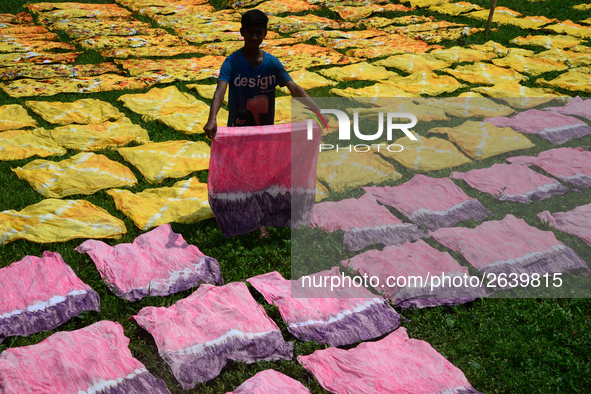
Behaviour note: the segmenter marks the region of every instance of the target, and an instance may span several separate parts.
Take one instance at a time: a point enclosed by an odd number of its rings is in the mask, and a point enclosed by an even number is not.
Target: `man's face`
[[[240,31],[241,34],[244,38],[245,46],[250,48],[257,49],[262,43],[267,33],[267,29],[261,25],[253,26],[246,28],[241,28]]]

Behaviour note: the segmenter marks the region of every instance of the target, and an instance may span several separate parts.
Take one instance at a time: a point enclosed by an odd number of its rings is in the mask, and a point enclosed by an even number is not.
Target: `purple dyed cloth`
[[[571,115],[580,117],[591,121],[591,99],[584,100],[577,96],[571,100],[563,106],[559,107],[547,107],[542,110],[557,112],[564,115]]]
[[[460,179],[465,181],[472,187],[482,192],[497,196],[500,201],[509,201],[523,203],[527,203],[531,201],[544,200],[552,197],[556,195],[561,195],[568,191],[569,189],[556,180],[545,176],[536,172],[525,166],[517,164],[494,164],[489,168],[472,170],[465,173],[457,172],[452,172],[451,177],[455,179]]]
[[[403,308],[416,307],[416,308],[462,304],[487,295],[485,287],[469,286],[470,276],[467,267],[463,267],[446,252],[441,252],[429,246],[422,239],[412,243],[408,242],[400,246],[387,246],[382,251],[376,250],[369,250],[341,263],[356,270],[362,275],[373,276],[379,278],[379,285],[375,289],[394,302],[394,304]],[[396,283],[388,284],[388,278],[398,278]],[[472,278],[474,284],[478,278]]]
[[[259,372],[251,378],[247,380],[235,390],[225,394],[310,394],[310,391],[300,382],[272,369]]]
[[[352,349],[346,350],[333,347],[317,351],[307,356],[298,356],[298,360],[306,369],[312,373],[324,388],[332,393],[343,394],[380,394],[401,393],[424,394],[442,393],[451,394],[476,394],[480,392],[473,388],[461,370],[456,367],[434,349],[427,342],[409,338],[405,328],[400,328],[377,342],[365,342]]]
[[[573,138],[579,138],[591,134],[591,127],[584,122],[574,117],[565,115],[556,112],[532,109],[520,113],[512,117],[503,117],[485,118],[484,121],[495,125],[499,127],[509,127],[521,133],[528,134],[535,134],[547,140],[554,145],[561,144]]]
[[[542,152],[535,157],[527,156],[522,156],[512,157],[507,159],[510,163],[523,164],[528,166],[533,165],[538,166],[548,173],[556,177],[561,181],[570,183],[576,187],[591,188],[591,152],[585,150],[582,148],[578,147],[576,148],[557,148]]]
[[[116,394],[170,394],[164,381],[152,375],[141,362],[133,357],[128,347],[130,341],[124,334],[122,326],[118,322],[101,321],[84,328],[69,332],[57,332],[41,342],[34,345],[8,349],[0,355],[0,392],[4,394],[39,394],[43,393],[60,394],[85,393]]]
[[[466,195],[454,182],[446,178],[433,178],[418,174],[409,181],[399,186],[391,187],[362,187],[365,191],[375,197],[380,203],[394,207],[415,224],[426,227],[432,231],[442,227],[449,227],[465,220],[472,219],[479,221],[483,220],[492,213],[477,200]]]
[[[247,279],[265,298],[270,303],[278,307],[283,320],[287,323],[289,332],[301,341],[309,341],[313,340],[319,343],[337,346],[352,344],[359,341],[372,339],[395,330],[400,324],[400,315],[381,297],[376,296],[364,288],[349,289],[342,285],[330,291],[327,287],[313,288],[305,288],[306,283],[301,280],[296,281],[286,280],[277,272],[272,272]],[[329,271],[324,271],[314,275],[321,277],[341,276],[338,266]],[[301,291],[307,291],[306,298],[300,298],[292,297],[292,286],[299,286]]]
[[[147,296],[165,296],[195,287],[201,283],[224,284],[217,260],[202,253],[196,246],[187,244],[181,235],[173,232],[169,224],[164,224],[147,233],[140,235],[131,243],[120,244],[112,247],[104,242],[95,240],[87,240],[75,249],[81,253],[87,253],[94,262],[102,277],[110,288],[117,296],[122,297],[130,301],[136,301]]]
[[[191,389],[199,382],[203,382],[216,378],[230,360],[251,363],[258,361],[291,360],[293,352],[293,344],[285,342],[278,327],[267,315],[262,306],[256,303],[245,284],[241,282],[233,282],[224,286],[202,285],[192,294],[169,307],[144,307],[132,318],[153,336],[160,355],[170,367],[174,376],[184,389]]]
[[[588,205],[579,206],[568,212],[563,212],[551,213],[548,211],[543,211],[536,216],[542,221],[548,223],[553,227],[561,231],[567,232],[581,238],[586,243],[591,247],[591,204],[586,204]]]
[[[100,311],[100,296],[89,286],[80,280],[71,268],[65,262],[59,253],[45,251],[41,258],[34,256],[28,256],[0,270],[0,343],[8,336],[26,336],[39,332],[51,330],[65,323],[71,318],[79,315],[84,311]]]

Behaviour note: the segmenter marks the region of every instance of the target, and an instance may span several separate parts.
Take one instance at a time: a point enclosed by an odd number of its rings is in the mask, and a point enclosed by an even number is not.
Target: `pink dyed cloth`
[[[132,318],[153,336],[161,356],[171,368],[173,374],[184,389],[193,388],[197,382],[204,382],[215,378],[230,360],[252,363],[258,361],[291,360],[293,351],[293,344],[285,342],[277,325],[268,317],[263,308],[252,297],[246,285],[241,282],[234,282],[224,286],[202,285],[192,294],[169,307],[144,307]]]
[[[371,244],[397,245],[420,238],[427,237],[415,224],[405,224],[393,215],[386,207],[379,205],[376,199],[372,195],[366,194],[357,199],[353,198],[334,202],[325,202],[319,203],[314,206],[311,224],[329,232],[344,230],[344,238],[343,243],[346,250],[359,250]]]
[[[460,179],[465,181],[471,186],[482,192],[497,196],[500,201],[509,201],[522,203],[526,203],[537,200],[544,200],[556,195],[561,195],[570,190],[561,184],[556,180],[545,176],[536,172],[525,166],[517,164],[494,164],[489,168],[472,170],[465,173],[457,172],[452,172],[451,177],[455,179]]]
[[[147,296],[164,296],[186,290],[197,286],[201,283],[223,284],[219,265],[216,260],[203,254],[196,246],[187,244],[181,235],[173,232],[169,224],[164,224],[147,233],[138,236],[131,244],[127,243],[111,246],[101,241],[95,240],[87,240],[74,250],[88,254],[111,290],[118,296],[131,301],[136,301]]]
[[[584,100],[577,96],[571,100],[563,106],[559,107],[547,107],[542,110],[557,112],[564,115],[571,115],[580,117],[591,121],[591,99]]]
[[[0,343],[5,338],[11,336],[27,336],[38,332],[51,330],[65,323],[71,318],[79,315],[85,310],[100,311],[100,302],[99,295],[89,286],[80,280],[71,268],[65,262],[59,253],[45,251],[41,258],[34,256],[28,256],[0,270]]]
[[[298,339],[304,341],[314,341],[335,346],[347,345],[364,340],[373,339],[396,329],[400,323],[400,316],[382,297],[378,297],[362,287],[353,291],[342,286],[330,291],[328,287],[308,288],[306,282],[301,279],[297,281],[286,280],[277,272],[272,272],[247,279],[265,298],[270,303],[278,307],[283,320],[288,324],[288,331]],[[337,266],[332,269],[314,275],[318,277],[324,277],[341,276]],[[297,298],[292,296],[292,285],[306,292],[305,296],[311,298]]]
[[[549,211],[543,211],[536,216],[543,222],[547,222],[556,229],[578,236],[586,243],[591,246],[591,204],[586,204],[588,205],[578,206],[574,210],[567,212],[550,213]]]
[[[458,394],[470,394],[479,393],[468,381],[462,371],[456,367],[424,341],[409,338],[405,328],[400,328],[379,341],[362,343],[355,348],[348,350],[333,347],[316,351],[308,356],[298,356],[298,360],[306,369],[312,373],[324,388],[332,393],[343,394],[381,394],[398,393],[429,394],[435,393]]]
[[[556,112],[532,109],[518,114],[512,117],[503,117],[485,118],[484,121],[499,127],[509,127],[521,133],[528,134],[536,134],[554,144],[561,144],[573,138],[579,138],[591,134],[591,128],[584,122],[574,117],[565,115]]]
[[[460,266],[448,253],[441,252],[431,247],[421,240],[412,243],[408,242],[400,246],[387,246],[382,251],[376,250],[369,250],[341,263],[356,270],[362,275],[374,276],[379,278],[379,284],[376,290],[381,292],[395,304],[404,308],[413,307],[418,308],[445,305],[456,305],[474,300],[475,298],[486,297],[486,289],[482,287],[465,285],[463,281],[459,286],[454,286],[451,281],[454,277],[469,278],[468,268]],[[396,283],[388,284],[388,278],[398,278]]]
[[[310,391],[300,382],[272,369],[259,372],[251,378],[247,380],[235,390],[225,394],[310,394]]]
[[[69,332],[57,332],[41,342],[34,345],[8,349],[0,355],[0,391],[4,394],[31,394],[35,393],[70,394],[74,393],[127,394],[159,394],[170,393],[163,380],[152,375],[141,362],[133,357],[128,347],[129,339],[124,336],[123,328],[119,323],[108,321],[101,321],[84,328]]]
[[[443,227],[449,227],[467,219],[483,220],[492,213],[477,200],[468,196],[452,181],[446,178],[433,178],[418,174],[409,181],[399,186],[391,187],[362,187],[365,191],[375,197],[380,203],[394,207],[414,223],[420,226],[424,226],[431,230]]]
[[[538,166],[548,173],[556,177],[561,181],[570,183],[577,187],[591,187],[591,152],[585,150],[582,148],[578,147],[576,148],[557,148],[542,152],[535,157],[527,156],[522,156],[512,157],[506,160],[512,163]]]

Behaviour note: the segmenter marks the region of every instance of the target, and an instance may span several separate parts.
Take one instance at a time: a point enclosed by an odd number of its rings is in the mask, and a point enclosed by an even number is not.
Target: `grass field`
[[[463,371],[474,388],[487,393],[576,393],[591,392],[591,303],[590,299],[550,298],[509,298],[505,299],[482,299],[456,307],[443,307],[401,311],[410,337],[426,341]],[[252,294],[281,329],[286,340],[296,342],[293,361],[263,362],[249,365],[231,362],[217,378],[187,391],[182,390],[159,355],[152,337],[129,318],[145,306],[169,306],[192,293],[192,289],[166,297],[150,297],[134,303],[118,298],[108,290],[91,260],[73,250],[84,240],[74,240],[57,244],[37,244],[21,240],[0,247],[0,267],[5,267],[27,255],[40,256],[45,250],[59,252],[81,279],[100,294],[101,312],[86,312],[55,330],[26,337],[10,337],[0,344],[0,352],[13,347],[35,344],[57,331],[72,331],[102,320],[111,320],[121,323],[130,342],[131,352],[156,376],[164,379],[172,393],[222,393],[233,390],[245,380],[264,369],[273,368],[300,381],[314,393],[326,393],[313,376],[295,361],[296,356],[309,354],[326,346],[298,341],[287,331],[276,307],[269,306],[260,294],[251,288]],[[286,278],[292,276],[290,228],[270,228],[270,237],[262,239],[255,233],[229,238],[223,236],[214,219],[191,225],[172,224],[173,230],[183,235],[186,241],[219,261],[225,283],[244,280],[250,277],[276,270]],[[544,210],[563,212],[591,202],[591,190],[574,192],[525,205],[501,201],[469,188],[463,183],[462,187],[470,197],[476,197],[500,219],[510,213],[543,230],[552,230],[538,221],[536,214]],[[120,104],[116,99],[125,93],[141,93],[147,90],[105,92],[88,95],[62,94],[50,97],[15,99],[0,91],[0,104],[24,104],[25,100],[73,101],[86,97],[108,101],[148,131],[152,141],[184,140],[188,137],[156,122],[147,122]],[[20,210],[44,198],[10,170],[31,160],[0,162],[0,210]],[[498,3],[530,16],[536,15],[575,21],[591,17],[591,11],[578,11],[573,9],[581,0],[514,1]],[[111,197],[102,191],[89,196],[75,195],[68,199],[86,199],[126,222],[127,234],[120,240],[107,242],[112,245],[131,242],[142,233],[126,216],[116,209]],[[468,37],[465,45],[483,43],[491,39],[507,46],[512,38],[536,33],[509,26],[492,24],[499,31],[492,31],[488,37],[481,33]],[[513,152],[463,166],[453,170],[466,171],[504,162],[507,157],[525,154],[535,155],[554,146],[536,136],[530,136],[535,148]],[[591,265],[591,248],[578,238],[562,232],[553,231],[558,239],[575,250],[578,255]],[[462,17],[450,17],[422,9],[412,13],[483,27],[485,22]],[[15,13],[25,11],[22,0],[8,0],[0,3],[0,13]],[[77,64],[104,62],[98,52],[89,51],[79,57]],[[140,182],[132,189],[135,193],[152,187],[134,167],[129,166]],[[569,147],[591,147],[591,135],[562,145]],[[336,238],[319,236],[315,246],[338,245]],[[403,178],[394,184],[400,184],[412,178],[413,172],[395,164]],[[127,164],[115,150],[99,151],[111,159]],[[331,96],[326,87],[310,90],[310,95],[318,97]],[[337,88],[369,86],[369,82],[340,83]],[[451,169],[427,173],[434,177],[449,176]],[[319,10],[314,14],[335,18],[337,14],[329,10]],[[41,127],[54,127],[29,111]],[[180,90],[195,95],[184,83],[175,83]],[[67,155],[47,159],[59,161],[78,153],[70,150]],[[209,0],[217,9],[224,9],[226,2]],[[207,170],[194,174],[204,183],[207,179]],[[463,265],[469,265],[459,253],[450,253]],[[428,244],[444,251],[450,251],[430,239]],[[490,0],[472,0],[484,7],[489,7]],[[161,186],[170,186],[179,179],[165,179]],[[337,200],[350,195],[337,193],[330,198]],[[107,0],[85,1],[85,3],[115,3]],[[394,17],[404,13],[387,13],[379,16]],[[533,87],[536,77],[522,84]],[[455,41],[445,41],[441,44],[450,48]],[[547,73],[539,77],[551,79],[554,73]],[[560,92],[573,97],[577,95],[567,90]],[[206,141],[200,134],[190,139]],[[141,15],[134,15],[139,20],[150,21]],[[453,94],[469,91],[471,85]],[[62,34],[59,38],[68,42],[68,37]],[[316,253],[316,249],[310,247],[308,253]],[[475,226],[475,222],[461,225]]]

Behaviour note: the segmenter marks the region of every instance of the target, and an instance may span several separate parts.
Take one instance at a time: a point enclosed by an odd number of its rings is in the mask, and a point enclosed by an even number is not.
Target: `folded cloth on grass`
[[[50,130],[41,129],[31,130],[9,130],[0,132],[0,160],[6,161],[9,160],[20,160],[37,155],[43,157],[63,155],[68,152],[65,148],[57,144],[51,135]]]
[[[575,116],[583,118],[587,120],[591,120],[591,99],[584,100],[578,96],[567,102],[564,106],[552,107],[547,107],[542,109],[557,112],[561,114],[566,115]]]
[[[268,316],[261,305],[254,300],[245,284],[241,282],[234,282],[220,287],[207,284],[202,285],[188,297],[177,302],[169,307],[144,307],[132,318],[153,336],[158,348],[159,354],[170,367],[174,376],[184,389],[191,389],[199,382],[204,382],[215,378],[230,360],[248,363],[259,361],[291,360],[293,352],[293,344],[285,342],[278,327]]]
[[[450,66],[453,62],[438,59],[430,53],[412,54],[406,54],[394,55],[382,60],[374,62],[375,65],[395,68],[409,74],[416,72],[421,72],[442,69]]]
[[[383,4],[381,5],[370,2],[371,3],[360,6],[337,5],[330,8],[333,11],[338,13],[343,20],[355,22],[366,18],[374,13],[387,12],[402,12],[415,10],[411,8],[406,7],[401,4]]]
[[[384,392],[438,393],[461,394],[476,394],[481,393],[472,387],[462,372],[426,342],[409,338],[405,328],[401,327],[379,341],[362,343],[356,347],[348,350],[332,347],[316,351],[309,356],[298,356],[297,361],[312,373],[323,387],[330,392],[340,394],[350,393],[363,394],[372,394]]]
[[[384,67],[375,65],[365,62],[353,64],[350,65],[319,70],[318,73],[324,76],[332,79],[338,81],[374,80],[384,80],[397,75],[395,72],[389,71]]]
[[[205,75],[212,76],[214,72],[218,72],[225,58],[222,56],[204,56],[199,58],[177,59],[161,59],[157,60],[147,59],[139,59],[115,60],[115,63],[120,65],[132,76],[139,76],[150,71],[162,71],[174,74],[191,73],[195,75],[194,79],[203,79],[202,74],[209,73]],[[158,91],[152,92],[152,90],[145,94],[131,97],[145,98],[152,97],[152,95],[157,95]],[[164,92],[168,92],[174,88],[170,87],[167,89],[160,89]],[[124,101],[122,97],[120,101]]]
[[[41,63],[45,64],[50,63],[73,63],[81,52],[52,53],[46,52],[26,52],[24,53],[10,53],[0,54],[0,66],[4,67],[13,65],[17,62],[22,62]]]
[[[431,71],[425,71],[421,72],[415,72],[410,75],[405,77],[401,76],[393,76],[383,82],[387,83],[391,83],[403,90],[410,93],[433,96],[438,96],[445,93],[451,93],[461,88],[466,87],[451,76],[441,76]]]
[[[283,33],[292,33],[300,31],[312,30],[341,29],[351,29],[355,27],[354,23],[337,21],[331,19],[310,14],[300,16],[292,15],[281,18],[279,17],[271,17],[268,26],[270,30],[274,30]]]
[[[496,53],[488,51],[484,51],[456,46],[453,47],[439,50],[432,51],[428,53],[437,59],[445,61],[449,63],[461,63],[466,62],[475,63],[484,61],[488,61],[498,56]]]
[[[460,80],[475,84],[494,85],[510,82],[518,82],[528,78],[512,69],[508,69],[486,63],[477,63],[469,65],[458,66],[454,69],[442,69],[441,71],[445,72]]]
[[[396,329],[400,324],[400,316],[382,297],[376,296],[364,288],[358,288],[342,286],[326,287],[309,287],[304,279],[292,281],[284,279],[277,271],[246,279],[249,283],[263,295],[268,302],[278,307],[283,320],[287,323],[289,332],[298,339],[304,341],[314,340],[318,343],[339,346],[352,344],[359,341],[373,339]],[[342,279],[338,266],[332,269],[308,276],[307,279],[314,283],[311,277],[328,278],[329,283],[332,276]],[[299,292],[304,298],[292,296]]]
[[[544,30],[552,31],[559,34],[565,33],[572,36],[579,37],[586,39],[591,38],[591,30],[588,26],[584,26],[573,22],[570,20],[566,20],[553,25],[545,26]]]
[[[361,88],[356,88],[348,87],[343,89],[335,88],[331,89],[329,93],[344,97],[369,97],[376,98],[385,97],[389,98],[394,97],[419,97],[419,95],[415,93],[410,93],[403,90],[399,87],[392,83],[383,82]]]
[[[172,231],[170,224],[163,224],[147,233],[138,236],[131,244],[127,243],[111,246],[101,241],[95,240],[88,240],[79,245],[75,250],[81,253],[88,254],[111,290],[118,296],[131,301],[136,301],[148,296],[165,296],[196,287],[201,283],[224,284],[217,260],[202,253],[196,246],[187,244],[182,236]]]
[[[134,57],[132,58],[151,57],[169,57],[184,54],[195,54],[200,53],[200,48],[192,45],[184,45],[180,46],[171,46],[173,47],[158,46],[131,48],[120,48],[101,50],[100,53],[105,58],[113,58],[124,59]]]
[[[347,56],[363,58],[373,58],[405,53],[424,53],[436,48],[442,48],[439,46],[435,47],[421,40],[412,38],[398,33],[394,33],[387,36],[380,36],[369,40],[373,45],[369,46],[366,48],[357,48],[346,51]]]
[[[257,5],[256,8],[264,12],[264,13],[274,15],[286,12],[295,13],[305,11],[314,11],[319,9],[319,5],[313,5],[306,1],[300,0],[268,0],[270,1],[265,1]]]
[[[109,73],[119,73],[121,72],[114,63],[109,63],[105,62],[100,64],[80,65],[48,64],[44,65],[40,65],[32,63],[28,63],[18,64],[14,66],[3,68],[0,72],[0,80],[13,80],[19,78],[23,78],[42,79],[58,77],[68,78],[85,77],[89,77]]]
[[[81,329],[69,332],[57,332],[38,344],[9,349],[0,354],[0,386],[5,394],[44,393],[49,391],[56,394],[85,393],[137,393],[170,394],[165,382],[151,374],[141,362],[133,357],[128,347],[130,341],[124,334],[123,327],[118,323],[104,320]]]
[[[25,108],[20,105],[16,104],[10,104],[6,105],[0,106],[0,131],[21,129],[27,127],[34,127],[37,125],[35,120],[29,115]]]
[[[591,92],[591,74],[585,72],[577,71],[577,69],[573,69],[549,81],[542,78],[536,79],[536,84],[546,86],[557,88],[562,88],[574,91],[587,92],[587,93]]]
[[[568,212],[561,212],[551,213],[548,211],[543,211],[536,216],[543,222],[548,222],[553,227],[559,230],[578,236],[586,243],[591,246],[591,204],[579,206]]]
[[[457,16],[463,13],[484,10],[481,6],[467,2],[461,1],[452,3],[445,1],[439,1],[440,4],[430,6],[429,9],[431,11],[449,15]]]
[[[300,382],[290,377],[272,369],[268,369],[263,371],[259,372],[249,379],[245,381],[233,391],[225,394],[310,394],[310,391]]]
[[[539,57],[527,57],[517,54],[510,53],[510,54],[504,57],[490,60],[492,63],[497,66],[509,68],[521,73],[536,76],[547,72],[560,71],[564,71],[570,67],[565,62]]]
[[[141,115],[146,115],[156,117],[159,115],[167,115],[175,113],[180,109],[194,104],[200,101],[190,94],[186,93],[180,92],[176,86],[170,86],[165,88],[152,88],[147,93],[137,94],[126,94],[119,97],[117,100],[123,102],[123,105],[132,111]]]
[[[167,114],[163,111],[159,114],[153,117],[146,114],[143,118],[144,121],[156,120],[177,131],[188,134],[204,133],[204,127],[208,119],[210,106],[204,102],[196,100],[194,103],[184,106],[179,105],[178,108],[166,110]],[[216,118],[218,127],[227,125],[228,117],[228,111],[221,107]]]
[[[75,123],[80,124],[102,123],[109,120],[117,120],[126,116],[110,103],[104,101],[93,99],[82,99],[72,102],[40,101],[26,101],[25,105],[46,121],[53,124],[64,125]]]
[[[423,102],[426,105],[441,108],[448,115],[463,118],[475,118],[480,119],[492,116],[507,116],[515,113],[515,110],[508,106],[500,104],[490,99],[480,96],[476,97],[463,96],[465,97],[450,97],[435,99],[430,99]]]
[[[465,220],[471,219],[480,221],[493,214],[477,200],[466,195],[454,182],[447,178],[432,178],[418,174],[409,181],[399,186],[391,187],[362,187],[366,192],[375,197],[378,202],[395,208],[417,225],[433,230],[443,227],[450,227]]]
[[[34,256],[28,256],[0,270],[0,292],[4,295],[0,301],[0,344],[7,336],[26,336],[39,332],[51,330],[65,323],[71,318],[79,315],[86,310],[100,311],[99,295],[86,284],[79,279],[74,272],[65,262],[59,253],[45,251],[41,258]]]
[[[521,46],[541,46],[547,49],[556,48],[564,49],[573,47],[581,43],[581,39],[572,36],[566,35],[554,35],[550,36],[546,35],[529,35],[525,37],[520,36],[510,40],[510,43]]]
[[[473,88],[470,91],[478,93],[503,101],[513,108],[523,109],[527,109],[559,99],[564,99],[564,95],[547,88],[532,88],[524,86],[518,83],[509,83],[499,85]]]

